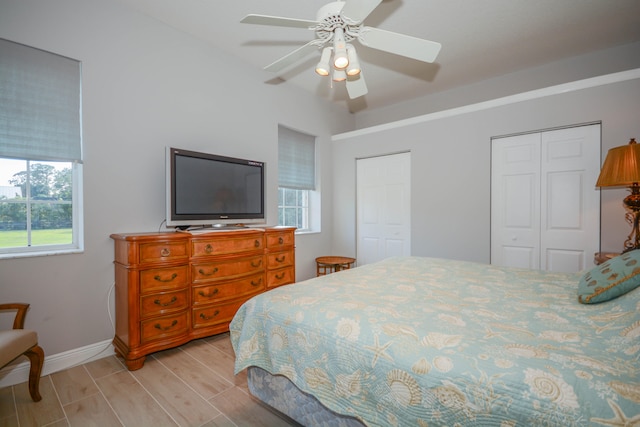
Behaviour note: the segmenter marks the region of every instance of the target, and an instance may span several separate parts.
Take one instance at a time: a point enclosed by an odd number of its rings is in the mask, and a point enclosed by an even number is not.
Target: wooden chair
[[[29,391],[33,401],[40,401],[39,385],[44,359],[44,351],[38,344],[37,335],[36,331],[24,329],[24,323],[26,314],[29,304],[19,303],[9,303],[5,304],[0,304],[0,311],[12,310],[16,310],[16,313],[13,324],[13,329],[7,330],[0,330],[0,369],[22,355],[27,356],[30,360],[29,387]]]

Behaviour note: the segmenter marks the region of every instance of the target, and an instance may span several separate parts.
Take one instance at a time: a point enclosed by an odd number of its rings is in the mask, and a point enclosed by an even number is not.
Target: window
[[[316,190],[315,161],[315,137],[279,125],[279,142],[278,147],[279,171],[278,224],[285,226],[295,226],[300,231],[309,231],[320,228],[314,226],[314,219],[319,219],[319,195]]]
[[[82,249],[81,222],[82,215],[81,186],[81,73],[78,61],[2,39],[0,39],[0,257],[20,256],[78,251]]]
[[[301,190],[279,187],[278,199],[279,215],[278,224],[284,226],[295,226],[299,230],[306,230],[310,228],[309,223],[309,190]]]

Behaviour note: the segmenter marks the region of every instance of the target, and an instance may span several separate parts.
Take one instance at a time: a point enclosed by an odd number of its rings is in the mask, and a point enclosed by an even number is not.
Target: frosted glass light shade
[[[357,56],[355,48],[352,45],[348,44],[347,47],[348,65],[345,73],[349,76],[354,76],[358,75],[361,71],[360,65]]]
[[[333,80],[334,82],[338,82],[345,81],[347,77],[345,72],[346,71],[337,69],[333,71]]]
[[[333,64],[334,62],[334,67],[341,70],[347,67],[349,63],[349,60],[347,55],[346,42],[344,37],[344,33],[343,29],[338,27],[334,31],[334,57]]]
[[[325,47],[322,52],[321,58],[315,69],[316,73],[322,76],[328,76],[330,73],[330,65],[329,63],[331,55],[331,47]]]

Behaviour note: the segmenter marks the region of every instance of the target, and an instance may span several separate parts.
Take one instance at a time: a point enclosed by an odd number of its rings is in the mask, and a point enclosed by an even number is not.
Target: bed
[[[240,308],[230,326],[231,340],[236,354],[235,373],[248,368],[250,392],[303,425],[350,426],[612,426],[640,425],[640,289],[634,289],[640,279],[640,250],[633,258],[611,260],[588,273],[568,274],[499,267],[478,263],[419,257],[399,257],[278,288],[250,299]],[[603,286],[601,280],[610,280],[624,278],[623,286]]]

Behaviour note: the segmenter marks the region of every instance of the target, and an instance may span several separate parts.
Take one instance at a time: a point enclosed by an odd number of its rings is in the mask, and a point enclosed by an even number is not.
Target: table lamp
[[[624,244],[623,253],[640,248],[640,144],[636,143],[635,138],[631,138],[629,144],[622,146],[613,148],[609,150],[595,187],[629,187],[631,193],[623,200],[624,205],[627,210],[625,217],[627,221],[631,226],[632,230]]]

